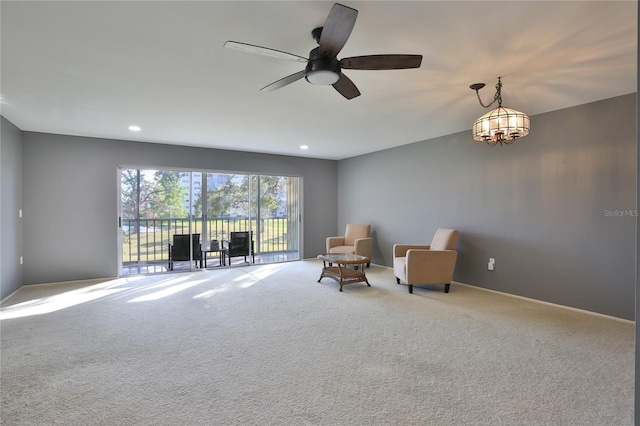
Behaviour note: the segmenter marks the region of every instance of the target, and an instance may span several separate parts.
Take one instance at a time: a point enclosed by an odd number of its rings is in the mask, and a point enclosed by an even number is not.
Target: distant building
[[[186,191],[186,196],[183,204],[187,212],[193,212],[192,208],[202,192],[202,173],[198,172],[180,172],[180,184]],[[212,173],[207,173],[206,176],[207,189],[214,190],[227,184],[230,174]],[[247,216],[244,208],[234,208],[233,210],[222,216],[225,217],[238,217]],[[238,184],[242,183],[245,175],[233,175],[232,181]],[[192,180],[192,190],[190,193],[190,183]]]

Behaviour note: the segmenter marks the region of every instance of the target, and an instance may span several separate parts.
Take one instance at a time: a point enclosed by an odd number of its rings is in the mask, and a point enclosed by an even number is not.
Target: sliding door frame
[[[181,174],[188,173],[189,177],[188,195],[189,199],[188,218],[188,227],[190,237],[195,229],[194,220],[200,220],[202,224],[200,241],[203,249],[208,248],[210,234],[208,215],[208,192],[209,188],[207,176],[213,174],[246,176],[247,182],[247,209],[246,216],[249,230],[254,231],[252,224],[256,223],[254,237],[256,245],[255,252],[261,252],[262,242],[262,227],[260,186],[261,176],[272,176],[286,179],[284,206],[286,213],[287,232],[285,245],[287,252],[297,252],[297,258],[287,260],[300,260],[304,258],[303,247],[303,180],[302,176],[247,172],[171,167],[119,165],[116,170],[117,182],[117,228],[118,232],[117,247],[118,276],[123,276],[124,270],[123,208],[122,185],[122,170],[131,169],[138,171],[137,197],[140,197],[140,181],[143,171],[169,171]],[[201,211],[199,217],[195,217],[195,209],[194,190],[194,173],[201,173]],[[296,236],[291,235],[289,227],[295,224],[296,230]],[[138,199],[137,207],[139,216],[140,203]],[[190,271],[196,270],[191,262]],[[140,252],[138,248],[138,262],[140,262]],[[295,182],[295,188],[290,187]],[[138,226],[141,220],[138,216]],[[251,259],[254,253],[250,252]]]

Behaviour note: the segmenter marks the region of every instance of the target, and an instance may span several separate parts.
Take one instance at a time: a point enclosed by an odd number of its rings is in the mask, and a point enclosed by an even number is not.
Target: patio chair
[[[192,247],[193,255],[192,257],[189,242],[190,238],[189,234],[175,234],[173,237],[173,243],[170,242],[168,251],[169,253],[169,270],[173,270],[174,262],[177,261],[194,261],[197,268],[199,262],[200,269],[202,266],[202,252],[200,242],[200,234],[192,234]]]
[[[241,232],[231,232],[227,247],[224,251],[223,256],[227,256],[229,259],[229,264],[231,264],[231,258],[234,257],[244,256],[244,261],[247,262],[247,256],[252,256],[252,263],[255,263],[255,257],[253,235],[252,231],[243,231]]]

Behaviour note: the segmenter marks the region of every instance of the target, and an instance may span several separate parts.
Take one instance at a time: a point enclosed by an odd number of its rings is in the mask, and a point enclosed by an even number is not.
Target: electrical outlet
[[[493,271],[495,268],[495,258],[489,258],[488,266],[488,270]]]

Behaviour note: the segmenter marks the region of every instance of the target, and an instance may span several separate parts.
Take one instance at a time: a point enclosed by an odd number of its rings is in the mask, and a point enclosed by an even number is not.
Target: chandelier
[[[526,137],[530,131],[530,120],[529,116],[521,112],[508,108],[502,107],[501,89],[502,89],[501,77],[498,77],[498,81],[493,101],[486,105],[481,101],[478,91],[484,87],[484,83],[471,84],[470,88],[475,91],[481,106],[488,108],[498,101],[498,107],[477,119],[474,123],[472,131],[472,136],[475,141],[484,142],[491,146],[498,144],[512,144],[518,138]]]

